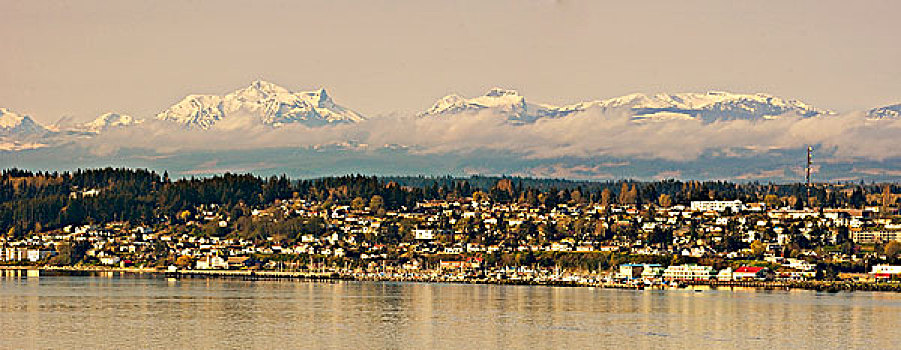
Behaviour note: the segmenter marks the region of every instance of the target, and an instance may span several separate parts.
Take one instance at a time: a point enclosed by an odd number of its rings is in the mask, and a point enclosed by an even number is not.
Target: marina
[[[743,280],[736,281],[694,280],[643,282],[626,283],[622,281],[603,280],[597,276],[568,276],[564,278],[546,278],[524,279],[497,278],[481,276],[470,276],[465,274],[413,273],[400,274],[378,273],[367,273],[351,271],[267,271],[245,270],[169,270],[121,268],[30,267],[0,266],[0,271],[7,276],[27,277],[81,275],[133,275],[173,279],[202,279],[207,278],[236,279],[244,281],[318,281],[322,282],[355,281],[479,284],[600,288],[643,290],[694,289],[700,288],[726,290],[737,288],[742,289],[777,290],[809,290],[829,292],[877,291],[882,292],[901,292],[901,283],[893,282],[813,281],[765,281]]]

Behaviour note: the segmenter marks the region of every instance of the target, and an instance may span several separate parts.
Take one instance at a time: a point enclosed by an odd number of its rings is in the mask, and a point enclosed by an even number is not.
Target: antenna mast
[[[807,152],[806,175],[806,188],[807,196],[806,200],[809,201],[810,199],[810,181],[811,171],[812,157],[812,153],[813,149],[812,146],[808,146],[807,148]]]

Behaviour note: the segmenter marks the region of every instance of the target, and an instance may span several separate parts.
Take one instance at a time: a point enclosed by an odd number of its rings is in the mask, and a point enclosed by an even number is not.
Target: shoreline
[[[675,286],[668,283],[660,283],[648,285],[639,284],[548,280],[499,279],[487,277],[477,278],[449,278],[438,276],[411,276],[383,275],[374,273],[326,272],[272,271],[266,270],[178,270],[172,271],[153,268],[80,267],[30,266],[0,266],[0,270],[7,274],[12,271],[24,271],[26,276],[31,271],[38,271],[37,276],[44,271],[51,273],[110,273],[158,275],[169,278],[211,278],[240,279],[250,281],[281,280],[320,281],[372,281],[395,282],[472,284],[497,285],[523,285],[540,286],[646,290],[691,289],[704,286],[711,289],[730,288],[743,288],[765,290],[806,290],[821,291],[833,293],[841,291],[850,292],[856,291],[901,292],[901,282],[807,281],[677,281]]]

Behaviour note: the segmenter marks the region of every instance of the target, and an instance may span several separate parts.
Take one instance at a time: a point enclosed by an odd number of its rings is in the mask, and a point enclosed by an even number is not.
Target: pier
[[[252,281],[261,280],[302,280],[327,281],[349,279],[336,272],[293,271],[268,271],[246,270],[178,270],[174,271],[166,271],[165,276],[172,278],[235,278]]]

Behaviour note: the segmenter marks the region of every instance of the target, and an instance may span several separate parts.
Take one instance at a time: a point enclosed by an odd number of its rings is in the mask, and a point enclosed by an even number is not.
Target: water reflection
[[[0,278],[0,348],[59,348],[63,347],[148,348],[450,348],[473,349],[512,348],[784,348],[804,349],[827,348],[892,348],[901,337],[897,330],[901,316],[901,295],[863,292],[830,294],[805,291],[717,290],[630,291],[578,288],[353,282],[325,283],[199,279],[136,278],[128,275],[42,276],[36,280],[21,272],[5,271]]]

